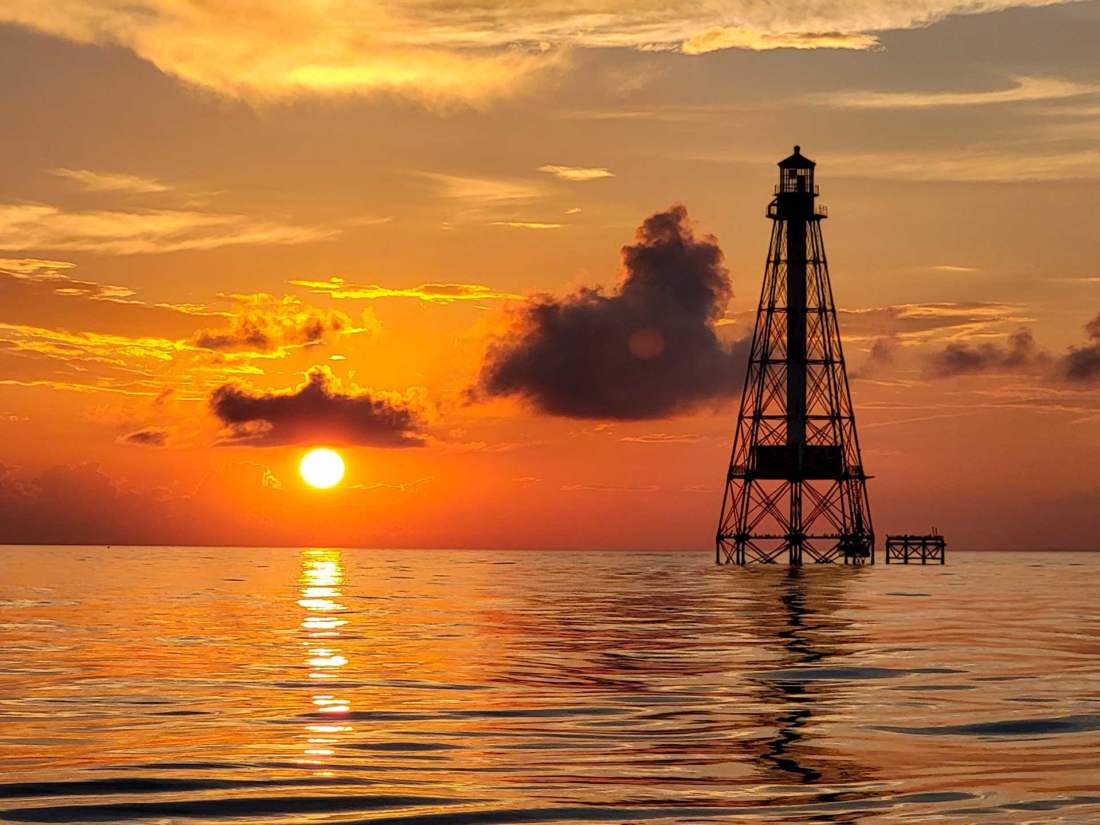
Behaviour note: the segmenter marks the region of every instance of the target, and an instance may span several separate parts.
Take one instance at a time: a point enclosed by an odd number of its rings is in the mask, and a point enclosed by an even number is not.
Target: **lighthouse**
[[[814,179],[816,165],[795,146],[793,154],[778,163],[779,180],[765,214],[771,222],[771,237],[716,537],[716,561],[720,564],[776,563],[785,559],[789,564],[874,562],[874,539],[866,481],[821,228],[828,212],[818,201],[819,189]]]

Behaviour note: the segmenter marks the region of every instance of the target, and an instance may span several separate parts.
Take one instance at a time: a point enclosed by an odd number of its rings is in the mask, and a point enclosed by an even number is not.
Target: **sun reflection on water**
[[[301,597],[296,603],[306,612],[300,622],[303,646],[306,650],[305,661],[310,679],[319,683],[317,687],[326,691],[312,694],[313,712],[330,716],[337,722],[352,710],[350,700],[333,688],[321,688],[326,681],[339,679],[341,670],[349,663],[341,647],[342,629],[348,621],[340,616],[348,610],[340,601],[344,575],[341,552],[335,549],[311,549],[302,551]],[[308,724],[306,730],[303,764],[322,765],[325,759],[334,755],[336,744],[353,729],[350,724]]]

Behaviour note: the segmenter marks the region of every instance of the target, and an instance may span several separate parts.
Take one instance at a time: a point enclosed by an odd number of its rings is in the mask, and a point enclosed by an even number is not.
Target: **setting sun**
[[[299,466],[300,475],[306,483],[315,488],[326,489],[334,486],[342,480],[345,472],[345,465],[341,456],[333,450],[325,448],[319,448],[310,451],[303,456]]]

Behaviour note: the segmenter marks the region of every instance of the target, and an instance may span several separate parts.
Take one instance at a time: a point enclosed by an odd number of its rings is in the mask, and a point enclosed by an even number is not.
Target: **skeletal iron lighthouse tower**
[[[821,231],[826,208],[815,205],[814,162],[802,156],[797,145],[794,154],[779,163],[780,180],[766,214],[773,221],[770,245],[716,539],[717,563],[774,563],[785,554],[789,564],[874,561],[874,538],[864,473]]]

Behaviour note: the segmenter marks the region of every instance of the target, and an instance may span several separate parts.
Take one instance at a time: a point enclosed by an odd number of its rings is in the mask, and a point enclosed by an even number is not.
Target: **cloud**
[[[334,443],[389,447],[410,447],[424,444],[425,407],[415,393],[401,394],[349,388],[345,391],[328,367],[315,367],[307,373],[305,382],[293,389],[282,391],[251,391],[234,384],[223,384],[213,392],[209,400],[211,412],[228,428],[226,443],[262,446],[297,443]]]
[[[349,334],[367,331],[372,325],[356,326],[347,314],[337,310],[325,310],[305,305],[293,296],[276,297],[266,293],[228,295],[236,306],[228,329],[201,329],[191,337],[191,343],[200,348],[223,351],[269,352],[288,346],[317,344],[336,334]]]
[[[873,377],[882,370],[893,365],[900,345],[899,337],[894,333],[890,333],[875,337],[871,340],[867,358],[861,366],[856,369],[849,369],[849,377],[853,379],[868,378]]]
[[[830,154],[828,164],[830,175],[841,177],[924,182],[1011,183],[1065,181],[1088,181],[1100,179],[1100,150],[1091,145],[1076,149],[1059,135],[1050,141],[1034,141],[1003,148],[987,143],[975,147],[957,146],[943,149],[845,154]],[[684,152],[682,158],[713,163],[746,163],[759,164],[768,160],[761,156],[738,156],[725,152]]]
[[[0,204],[0,250],[62,250],[122,254],[162,253],[189,250],[205,250],[232,245],[251,244],[295,244],[323,240],[339,234],[339,229],[322,227],[298,226],[249,218],[241,215],[172,210],[118,211],[69,211],[43,204]]]
[[[248,3],[194,3],[181,0],[8,0],[0,6],[0,19],[74,41],[127,48],[172,76],[225,95],[263,101],[301,94],[395,93],[434,103],[477,103],[516,91],[539,73],[561,66],[570,48],[627,48],[700,54],[719,49],[827,48],[874,49],[879,32],[928,26],[948,16],[1051,5],[1059,0],[917,0],[911,3],[855,3],[833,0],[812,3],[702,2],[695,0],[589,0],[564,4],[555,0],[487,0],[479,4],[427,3],[416,0],[333,0],[319,4],[310,0],[258,0]]]
[[[837,309],[846,341],[871,341],[882,338],[894,339],[898,344],[961,339],[1003,331],[1008,325],[1017,326],[1033,320],[1020,305],[995,302],[967,301],[963,302],[927,302],[854,309]]]
[[[1017,371],[1030,368],[1045,361],[1048,357],[1038,350],[1033,336],[1030,330],[1022,328],[1010,334],[1002,345],[990,342],[978,344],[951,342],[942,349],[930,355],[926,372],[933,377],[946,377],[968,374],[977,374],[998,371]]]
[[[18,278],[31,280],[63,279],[67,276],[60,274],[64,270],[75,268],[75,264],[67,261],[47,260],[35,258],[0,258],[0,272]]]
[[[75,181],[88,191],[101,192],[125,192],[141,194],[149,194],[170,191],[170,187],[155,179],[119,173],[110,173],[79,169],[57,168],[50,171],[54,175],[67,178]]]
[[[119,443],[131,445],[142,446],[162,447],[166,445],[169,434],[167,430],[156,428],[146,428],[125,434],[118,439]]]
[[[304,287],[317,294],[326,294],[334,298],[373,300],[380,298],[409,298],[431,303],[446,304],[461,301],[480,301],[496,299],[518,299],[523,297],[515,293],[501,292],[485,285],[457,283],[427,283],[408,288],[394,288],[373,284],[360,284],[350,283],[339,277],[332,277],[326,281],[298,280],[289,281],[292,285]]]
[[[413,174],[432,181],[438,185],[444,197],[461,201],[467,201],[476,206],[485,207],[513,206],[518,203],[530,202],[543,195],[543,189],[530,183],[503,179],[473,177],[423,171],[418,171]]]
[[[548,230],[564,228],[565,224],[547,222],[525,221],[493,221],[491,225],[513,228],[536,230]]]
[[[1086,343],[1069,347],[1064,354],[1056,357],[1038,347],[1030,330],[1023,327],[1007,336],[1004,343],[952,341],[945,346],[926,354],[925,374],[930,377],[949,377],[958,375],[1003,372],[1032,372],[1048,380],[1087,385],[1100,380],[1100,314],[1085,325]]]
[[[1100,315],[1098,315],[1084,327],[1089,343],[1081,346],[1071,347],[1062,360],[1063,374],[1068,381],[1076,383],[1092,383],[1100,379]]]
[[[619,439],[623,442],[653,445],[680,444],[696,443],[700,440],[700,436],[693,434],[672,434],[660,432],[662,433],[652,433],[635,436],[625,436]]]
[[[125,286],[73,279],[66,271],[75,267],[73,263],[29,258],[19,259],[0,258],[0,282],[7,281],[7,285],[13,285],[26,291],[38,291],[60,296],[77,297],[91,300],[138,304],[142,302],[132,299],[136,292]],[[166,308],[171,305],[158,305]]]
[[[746,362],[743,346],[730,349],[718,339],[715,325],[725,309],[732,290],[722,253],[714,236],[696,236],[683,205],[649,216],[638,230],[634,243],[622,249],[622,281],[611,294],[587,286],[563,297],[542,294],[531,298],[512,313],[510,329],[489,343],[473,396],[520,396],[543,412],[567,417],[606,419],[655,419],[682,412],[708,400],[734,395],[740,390]]]
[[[789,32],[769,33],[748,30],[736,27],[710,29],[695,35],[683,43],[682,50],[685,54],[696,55],[732,48],[759,51],[778,49],[830,49],[866,50],[878,47],[878,40],[873,34],[834,32]]]
[[[121,368],[137,373],[137,363],[151,364],[170,361],[185,345],[165,338],[149,336],[137,337],[81,331],[76,332],[0,322],[0,348],[7,352],[23,355],[53,358],[73,364],[80,362],[94,363]]]
[[[897,342],[896,337],[884,336],[875,339],[872,343],[869,354],[869,361],[876,366],[888,365],[893,363]]]
[[[1045,145],[1037,145],[1025,150],[1002,150],[986,147],[980,149],[954,148],[941,151],[852,155],[839,155],[830,159],[830,173],[842,176],[881,179],[985,183],[1008,182],[1034,182],[1068,180],[1094,180],[1100,178],[1100,149],[1061,150]]]
[[[979,272],[981,271],[978,267],[945,264],[931,266],[932,270],[940,272],[966,274]]]
[[[541,183],[500,178],[488,178],[464,176],[415,170],[412,174],[432,182],[437,186],[439,197],[453,202],[455,213],[452,217],[457,222],[491,222],[507,225],[520,208],[530,205],[545,194],[545,187]],[[446,221],[443,228],[453,229],[452,222]],[[518,225],[524,222],[515,220]]]
[[[1084,84],[1053,78],[1039,78],[1021,77],[1012,79],[1012,85],[1006,89],[970,91],[941,90],[924,92],[847,90],[816,95],[812,99],[823,105],[848,108],[887,109],[957,107],[1057,100],[1094,94],[1100,91],[1100,84]]]
[[[614,177],[614,173],[603,167],[576,167],[556,165],[544,165],[539,167],[539,171],[550,174],[567,181],[576,182],[581,182]]]

